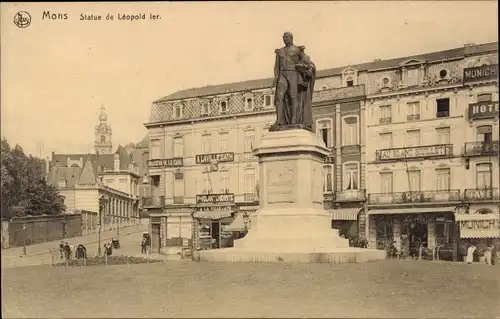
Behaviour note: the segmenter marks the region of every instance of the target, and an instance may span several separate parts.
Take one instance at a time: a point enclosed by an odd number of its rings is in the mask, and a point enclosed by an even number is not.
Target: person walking
[[[491,244],[489,245],[488,245],[484,253],[485,263],[489,265],[492,265],[492,257],[493,245]]]
[[[467,264],[472,264],[474,259],[473,260],[473,255],[476,249],[476,246],[473,244],[472,244],[468,247],[467,252],[466,260]]]

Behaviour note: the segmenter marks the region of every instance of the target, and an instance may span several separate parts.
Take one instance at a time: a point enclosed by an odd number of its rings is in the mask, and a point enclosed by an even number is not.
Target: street
[[[31,246],[27,246],[27,256],[22,256],[22,247],[13,248],[2,251],[2,268],[43,265],[48,265],[52,264],[51,254],[49,253],[49,249],[59,249],[60,240],[56,241],[39,244]],[[118,236],[121,246],[120,250],[114,250],[115,254],[121,254],[133,256],[139,254],[141,249],[140,245],[142,233],[147,231],[147,225],[139,225],[120,229],[120,235]],[[64,239],[69,243],[73,245],[75,250],[78,244],[84,244],[87,249],[88,256],[96,256],[98,248],[98,233],[87,236],[83,236]],[[110,242],[113,237],[117,237],[116,230],[101,232],[101,250],[103,251],[102,247],[105,243]]]
[[[274,317],[429,318],[498,318],[500,311],[497,297],[500,283],[500,273],[497,267],[477,264],[400,260],[387,260],[379,262],[356,264],[283,264],[168,262],[152,264],[86,267],[57,267],[45,266],[2,269],[4,295],[2,300],[4,317],[44,317],[48,318],[91,317]]]

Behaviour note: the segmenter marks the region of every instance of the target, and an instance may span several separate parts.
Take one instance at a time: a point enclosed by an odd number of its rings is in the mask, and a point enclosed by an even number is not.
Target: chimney
[[[66,167],[70,167],[70,159],[68,156],[66,162]]]
[[[83,159],[81,156],[79,161],[80,163],[80,167],[83,167]]]
[[[115,153],[114,158],[114,169],[115,171],[119,171],[120,169],[120,163],[119,154],[117,153]]]

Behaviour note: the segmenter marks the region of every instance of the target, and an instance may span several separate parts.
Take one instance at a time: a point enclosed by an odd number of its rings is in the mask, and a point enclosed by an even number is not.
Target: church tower
[[[100,124],[96,126],[95,131],[95,145],[94,143],[95,152],[101,154],[112,154],[112,140],[111,142],[112,132],[111,128],[107,122],[107,116],[105,112],[105,109],[103,105],[101,105],[99,117]]]

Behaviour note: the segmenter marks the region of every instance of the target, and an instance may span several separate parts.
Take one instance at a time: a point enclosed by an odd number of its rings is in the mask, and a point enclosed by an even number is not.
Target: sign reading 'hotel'
[[[229,203],[233,203],[234,201],[234,194],[204,194],[200,195],[196,195],[196,203],[199,204],[212,204]]]
[[[490,102],[481,102],[477,103],[469,104],[469,108],[468,112],[470,120],[490,118],[499,117],[499,106],[498,102],[494,102],[488,101]]]
[[[170,158],[168,159],[154,159],[148,160],[148,166],[152,168],[165,167],[182,167],[183,165],[183,158]]]
[[[477,67],[467,68],[464,69],[464,83],[494,79],[498,78],[498,64],[493,64],[495,65],[485,65]]]
[[[381,161],[390,160],[397,160],[414,158],[435,157],[444,156],[448,156],[452,155],[452,146],[450,145],[444,144],[442,145],[423,146],[417,147],[408,148],[400,149],[389,149],[381,150],[377,151],[377,160]]]
[[[215,161],[219,163],[224,162],[233,162],[234,160],[234,153],[232,152],[225,152],[227,153],[222,153],[204,154],[196,155],[196,164],[209,164]]]

